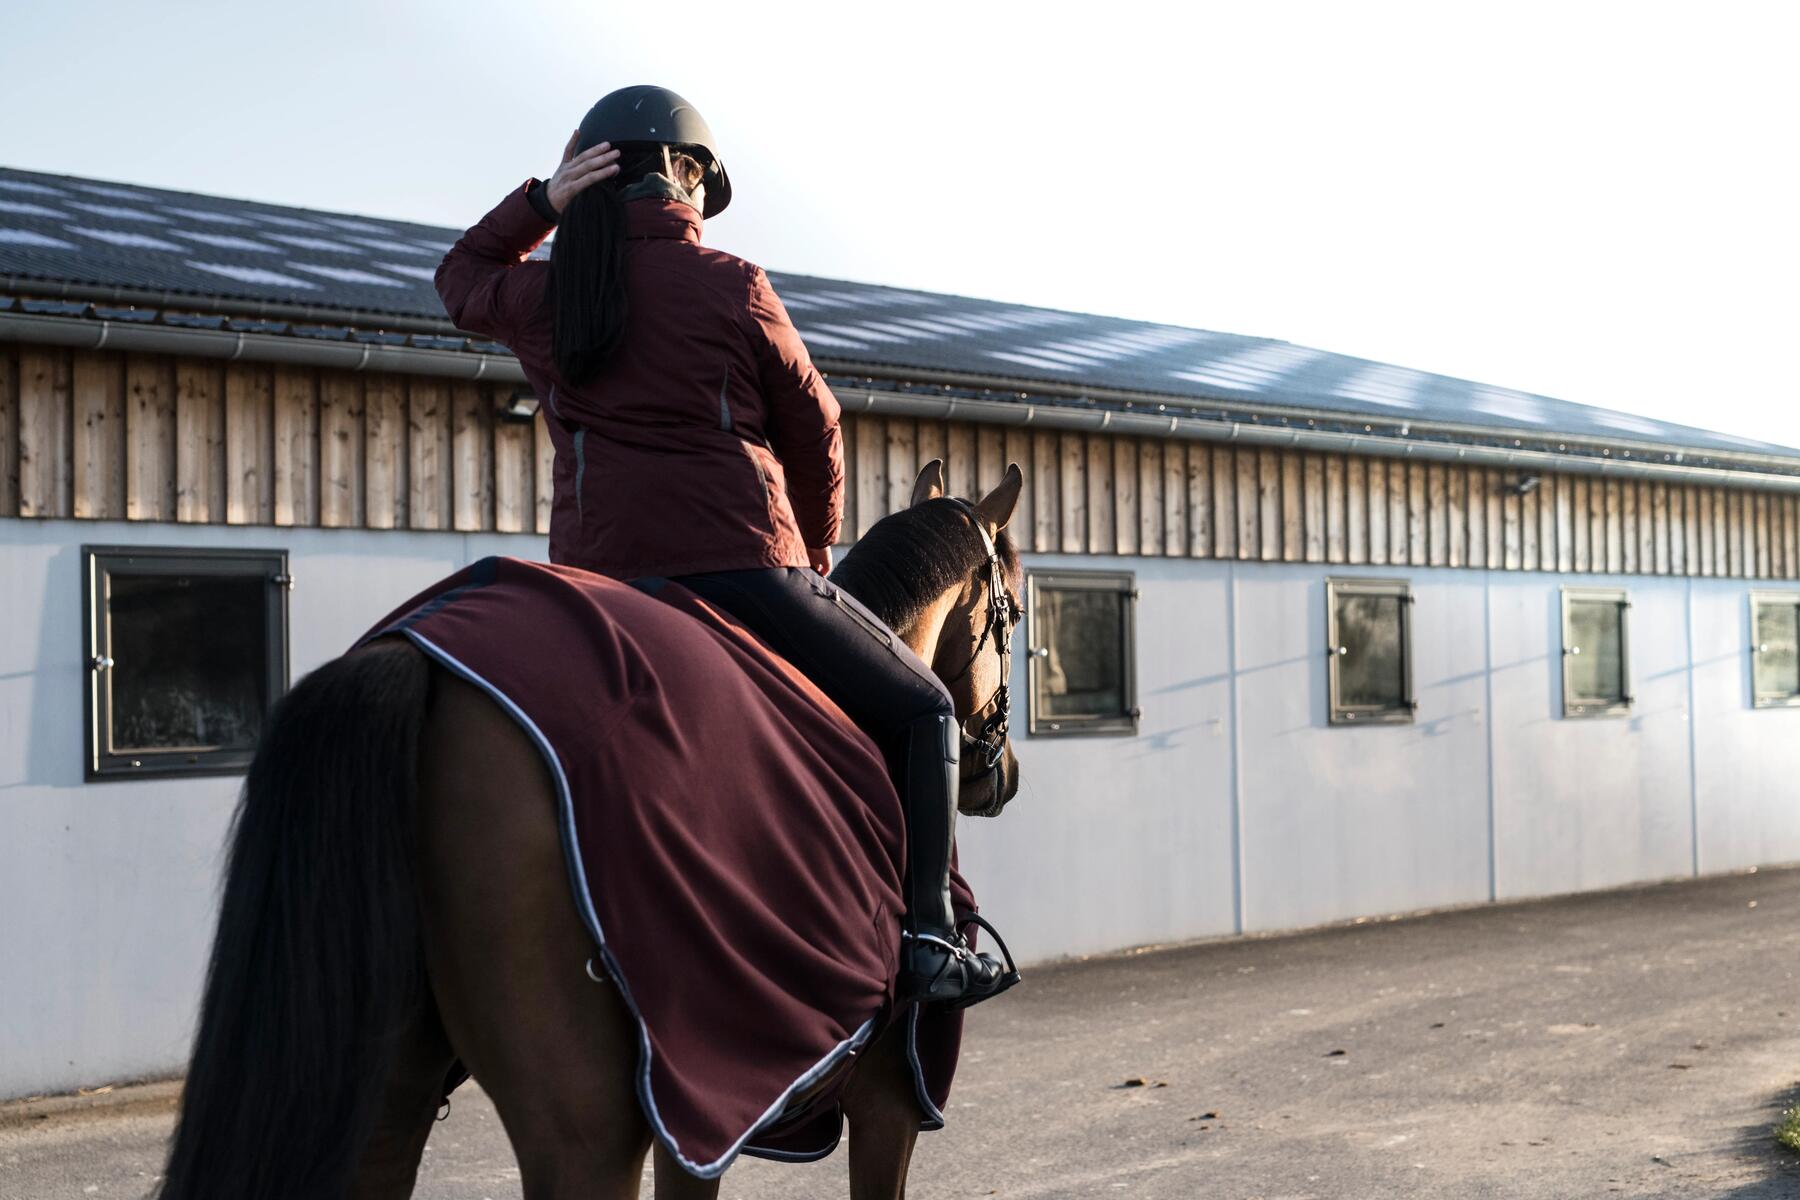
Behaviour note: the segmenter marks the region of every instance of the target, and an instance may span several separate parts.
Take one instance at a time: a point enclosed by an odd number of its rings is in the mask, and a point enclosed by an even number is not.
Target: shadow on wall
[[[1127,756],[1133,759],[1147,758],[1157,754],[1182,748],[1184,744],[1183,736],[1192,733],[1222,736],[1225,726],[1225,718],[1216,716],[1142,735],[1137,740],[1143,747],[1141,752]]]
[[[1163,686],[1143,693],[1150,696],[1172,695],[1202,687],[1227,682],[1232,678],[1231,672],[1222,672],[1207,676],[1200,676]]]

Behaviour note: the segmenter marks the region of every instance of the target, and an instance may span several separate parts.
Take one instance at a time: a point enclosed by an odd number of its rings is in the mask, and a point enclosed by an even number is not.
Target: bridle
[[[999,660],[999,683],[989,699],[963,719],[959,727],[963,755],[978,754],[984,769],[993,779],[996,806],[1004,792],[1004,761],[1010,717],[1011,636],[1020,617],[1005,586],[1005,570],[998,547],[972,503],[959,498],[950,498],[969,518],[982,539],[986,555],[987,618],[976,644],[962,669],[943,681],[949,687],[968,675],[992,637]],[[971,733],[970,726],[978,721],[978,727]]]

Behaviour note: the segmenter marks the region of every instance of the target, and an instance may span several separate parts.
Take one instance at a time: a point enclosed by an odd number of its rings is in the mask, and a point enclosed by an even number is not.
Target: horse
[[[271,711],[234,818],[218,923],[194,1046],[160,1200],[255,1200],[337,1196],[381,1200],[411,1196],[426,1142],[460,1061],[493,1101],[513,1147],[528,1200],[635,1198],[652,1144],[656,1200],[709,1200],[721,1181],[689,1173],[654,1134],[633,1081],[640,1042],[624,997],[593,973],[594,940],[572,903],[553,781],[542,754],[494,700],[399,637],[373,639],[306,675]],[[893,631],[947,684],[963,731],[960,811],[993,816],[1018,792],[1019,770],[1006,731],[1010,651],[1020,580],[1017,553],[1005,531],[1024,485],[1017,465],[976,502],[947,499],[941,460],[920,472],[908,507],[882,519],[889,537],[866,537],[841,563],[842,587],[887,621],[882,580],[907,579],[932,598],[920,616]],[[852,1131],[849,1168],[852,1200],[900,1200],[921,1118],[904,1020],[895,1020],[794,1102],[832,1086]],[[959,554],[912,531],[924,506],[953,504],[964,514]],[[862,548],[879,539],[888,562]]]

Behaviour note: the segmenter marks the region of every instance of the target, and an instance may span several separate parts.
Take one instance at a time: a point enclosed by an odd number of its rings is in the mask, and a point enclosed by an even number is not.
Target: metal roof
[[[1105,389],[1193,404],[1269,405],[1349,419],[1471,427],[1498,436],[1512,433],[1800,459],[1800,450],[1273,340],[770,271],[770,275],[808,345],[820,362],[1003,386]],[[0,168],[0,277],[190,294],[197,308],[219,298],[343,311],[346,320],[445,318],[430,279],[460,230]]]

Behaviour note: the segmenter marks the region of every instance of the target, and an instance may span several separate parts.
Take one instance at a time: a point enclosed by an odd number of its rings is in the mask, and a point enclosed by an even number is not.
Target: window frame
[[[1560,589],[1560,616],[1561,638],[1560,654],[1562,713],[1563,719],[1585,719],[1629,716],[1635,700],[1632,682],[1629,627],[1629,616],[1632,605],[1627,588],[1564,585]],[[1619,606],[1620,670],[1622,694],[1618,701],[1596,701],[1572,695],[1568,659],[1574,655],[1571,650],[1572,632],[1570,624],[1572,603],[1577,601],[1613,601]]]
[[[1138,703],[1136,653],[1136,606],[1140,596],[1133,571],[1045,570],[1030,569],[1026,573],[1027,695],[1027,729],[1032,737],[1137,736],[1143,712]],[[1040,694],[1041,666],[1048,658],[1048,648],[1039,644],[1040,603],[1045,589],[1110,592],[1124,596],[1121,665],[1121,712],[1104,716],[1050,717],[1041,714]]]
[[[243,775],[253,757],[254,749],[210,750],[168,749],[118,753],[107,744],[114,724],[108,673],[110,668],[111,624],[108,583],[114,575],[206,575],[236,577],[261,576],[267,581],[265,667],[268,692],[264,699],[265,717],[290,686],[290,631],[289,594],[293,585],[287,550],[262,548],[81,545],[83,583],[84,777],[88,783],[132,779]]]
[[[1750,672],[1750,688],[1753,709],[1776,709],[1800,707],[1800,690],[1793,693],[1765,693],[1760,690],[1757,680],[1757,667],[1762,649],[1757,637],[1759,607],[1766,604],[1779,605],[1800,609],[1800,591],[1773,589],[1754,589],[1749,592]]]
[[[1415,600],[1409,580],[1374,577],[1328,577],[1326,581],[1326,654],[1328,661],[1327,696],[1329,725],[1347,727],[1378,725],[1402,725],[1414,723],[1419,704],[1414,680],[1411,617]],[[1339,632],[1338,602],[1341,597],[1358,595],[1391,596],[1400,598],[1401,633],[1400,637],[1402,704],[1392,707],[1354,706],[1341,703],[1339,661],[1344,651]]]

